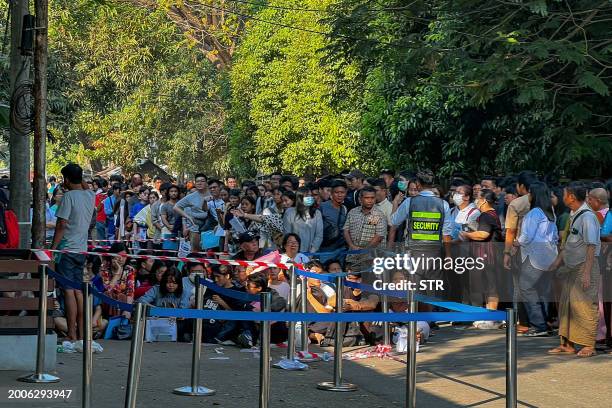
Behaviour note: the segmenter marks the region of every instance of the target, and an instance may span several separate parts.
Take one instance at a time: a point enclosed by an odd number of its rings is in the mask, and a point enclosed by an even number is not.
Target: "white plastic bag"
[[[178,257],[185,257],[189,254],[191,253],[191,246],[190,241],[183,238],[180,238],[180,240],[178,252]]]
[[[396,352],[401,353],[406,353],[407,351],[407,342],[408,328],[405,326],[400,326],[402,327],[397,327],[395,330],[394,341],[396,345]]]

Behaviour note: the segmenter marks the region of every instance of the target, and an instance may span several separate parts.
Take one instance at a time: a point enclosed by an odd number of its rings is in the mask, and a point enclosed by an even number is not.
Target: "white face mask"
[[[455,193],[453,196],[453,202],[454,202],[456,206],[460,206],[463,202],[463,195],[459,193]]]

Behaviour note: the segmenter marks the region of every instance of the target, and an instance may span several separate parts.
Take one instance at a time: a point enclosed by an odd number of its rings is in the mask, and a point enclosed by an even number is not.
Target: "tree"
[[[235,50],[246,19],[241,14],[250,12],[248,6],[239,2],[220,0],[203,1],[189,0],[116,0],[121,2],[129,4],[154,12],[162,12],[194,43],[214,66],[221,70],[229,68],[232,62],[232,56]]]
[[[55,144],[56,156],[63,157],[68,151],[74,151],[74,144],[82,144],[94,167],[100,168],[103,162],[118,164],[128,170],[136,165],[137,159],[147,157],[169,166],[169,170],[174,172],[202,170],[214,172],[224,165],[223,159],[215,161],[209,159],[221,155],[226,143],[218,122],[225,116],[223,104],[219,96],[223,90],[223,74],[214,68],[207,57],[184,36],[162,10],[150,11],[121,2],[100,2],[88,0],[59,0],[54,2],[51,15],[53,29],[51,33],[51,79],[50,84],[52,119],[60,143]]]
[[[390,0],[378,2],[385,10],[372,13],[369,1],[340,0],[333,16],[325,21],[332,26],[333,52],[340,58],[360,66],[360,82],[364,92],[361,131],[378,149],[378,154],[397,167],[433,167],[446,176],[457,170],[464,170],[474,174],[507,172],[530,168],[559,175],[565,172],[569,176],[597,176],[612,171],[611,115],[612,42],[609,26],[612,16],[612,4],[608,1],[583,0],[574,2],[547,1],[445,0],[407,2]]]
[[[318,21],[325,13],[304,12],[290,8],[324,9],[331,1],[283,1],[282,3],[270,2],[270,7],[262,8],[246,26],[244,37],[237,51],[230,76],[232,88],[232,105],[228,124],[230,131],[230,165],[240,173],[252,175],[257,171],[268,172],[275,170],[287,171],[296,174],[328,172],[336,172],[351,166],[371,163],[356,127],[358,116],[350,93],[343,102],[332,98],[339,88],[346,88],[353,78],[350,64],[335,72],[321,62],[328,55],[324,49],[328,44],[324,34],[329,29]],[[286,8],[273,8],[280,5]]]

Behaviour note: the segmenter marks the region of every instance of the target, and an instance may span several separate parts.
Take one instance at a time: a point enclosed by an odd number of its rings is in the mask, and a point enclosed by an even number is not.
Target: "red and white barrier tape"
[[[93,240],[93,239],[88,240],[88,243],[105,242],[115,243],[120,242],[118,243],[141,242],[152,242],[175,241],[179,241],[182,239],[180,238],[154,238],[150,239],[149,238],[145,239],[97,239]]]
[[[213,256],[233,256],[234,254],[227,252],[203,251],[201,252],[190,252],[190,254],[204,255]],[[167,252],[176,253],[180,251],[176,250],[157,249],[137,248],[126,248],[129,250],[133,249],[145,252],[154,252],[165,253]],[[108,246],[100,246],[88,245],[88,249],[99,249],[108,250],[112,247]]]
[[[290,265],[283,263],[278,263],[254,261],[232,260],[228,260],[205,258],[191,258],[181,257],[159,256],[128,254],[107,253],[103,252],[73,251],[66,250],[43,250],[52,253],[69,253],[85,255],[91,255],[113,257],[123,257],[139,259],[156,259],[164,261],[192,262],[196,262],[208,264],[231,265],[250,267],[274,267],[282,269],[289,269]]]

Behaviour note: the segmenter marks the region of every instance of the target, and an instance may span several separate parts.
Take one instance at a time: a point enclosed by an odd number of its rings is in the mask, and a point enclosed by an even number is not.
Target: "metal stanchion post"
[[[142,351],[144,340],[144,332],[145,326],[147,305],[138,302],[135,306],[135,312],[134,323],[132,333],[127,386],[125,403],[124,408],[135,408],[136,404],[136,397],[140,373],[142,356]]]
[[[207,396],[214,395],[216,391],[199,385],[201,352],[202,330],[202,319],[194,319],[193,342],[191,377],[191,385],[177,388],[173,390],[174,394],[190,396]],[[199,278],[204,278],[201,274],[196,277],[196,310],[203,310],[203,290],[202,286],[199,282]]]
[[[336,329],[334,345],[334,378],[332,382],[322,382],[317,385],[318,389],[330,391],[342,392],[357,391],[357,386],[356,385],[342,381],[342,359],[343,337],[343,329],[344,325],[340,322],[336,322]],[[343,284],[344,274],[339,274],[336,279],[336,313],[342,313],[343,299]]]
[[[316,358],[312,358],[306,357],[309,352],[308,322],[303,321],[301,324],[301,350],[303,357],[298,359],[300,362],[305,363],[313,362],[319,360]],[[301,276],[301,280],[300,295],[301,302],[300,304],[302,313],[307,313],[307,302],[308,278],[304,276]]]
[[[46,270],[46,265],[40,265],[38,269],[40,277],[39,298],[39,308],[38,329],[36,363],[35,373],[18,378],[18,381],[32,383],[52,383],[59,382],[60,378],[46,373],[44,373],[45,353],[45,342],[47,326],[47,296],[48,286]]]
[[[297,277],[295,271],[295,266],[291,266],[290,271],[290,289],[289,306],[289,310],[292,314],[296,312],[297,284]],[[287,346],[287,360],[294,361],[295,357],[295,336],[296,322],[289,322],[289,326]]]
[[[408,321],[407,346],[407,362],[406,407],[409,408],[416,408],[416,371],[417,333],[417,325],[416,321]],[[417,303],[414,298],[414,291],[409,289],[408,292],[409,313],[417,313]]]
[[[260,389],[259,408],[268,408],[269,404],[270,386],[270,352],[271,330],[271,322],[269,320],[261,322],[260,349]],[[266,292],[261,294],[261,310],[264,312],[271,312],[272,292]]]
[[[93,363],[92,346],[92,330],[93,298],[90,289],[89,282],[83,282],[82,287],[83,300],[84,304],[83,311],[83,332],[84,336],[83,341],[83,367],[82,390],[82,408],[88,408],[91,406],[91,400],[92,396],[91,389],[92,367]]]
[[[507,311],[506,340],[506,408],[516,408],[518,400],[517,399],[517,322],[515,310],[510,307]]]
[[[391,345],[390,336],[390,327],[389,322],[385,321],[383,324],[383,345]],[[383,313],[388,313],[389,306],[388,303],[388,296],[385,294],[382,299],[382,309]],[[388,273],[386,269],[385,269],[382,276],[383,284],[388,283]]]

